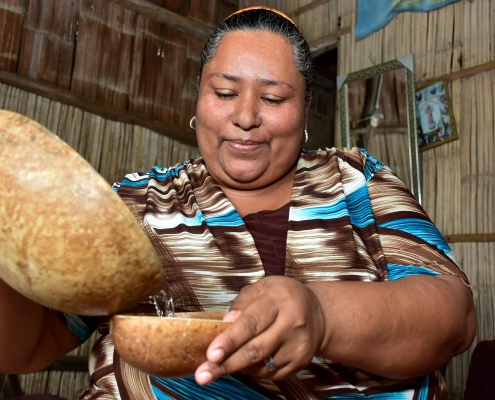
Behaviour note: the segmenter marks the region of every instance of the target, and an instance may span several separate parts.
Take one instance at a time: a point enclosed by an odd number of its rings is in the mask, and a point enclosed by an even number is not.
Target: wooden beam
[[[214,28],[204,23],[184,17],[157,5],[146,0],[111,0],[120,6],[152,20],[169,26],[185,34],[193,37],[204,42],[209,38]],[[337,38],[352,31],[351,26],[350,25],[321,38],[309,43],[311,51],[314,57],[337,46]],[[316,0],[297,10],[293,13],[301,14],[322,4],[330,0]]]
[[[495,69],[495,61],[492,61],[482,64],[469,68],[459,71],[447,74],[434,78],[418,82],[416,85],[417,88],[428,86],[430,84],[439,80],[451,81],[463,78],[483,72],[493,69]]]
[[[448,243],[455,243],[468,242],[472,243],[479,242],[495,242],[495,233],[486,233],[482,234],[463,234],[449,235],[445,235],[445,238]]]
[[[11,73],[4,71],[0,71],[0,82],[50,99],[56,101],[69,105],[100,116],[106,119],[144,127],[149,129],[185,144],[193,146],[197,146],[196,137],[194,131],[185,130],[169,123],[162,121],[154,120],[149,117],[117,109],[100,102],[94,101],[84,97],[54,86],[42,83]]]
[[[141,16],[168,26],[187,35],[195,38],[203,42],[207,40],[213,31],[215,29],[202,22],[187,18],[166,9],[146,0],[111,0],[115,3],[126,9],[132,11]]]
[[[350,129],[350,135],[374,134],[405,134],[408,132],[408,128],[403,126],[379,126],[375,128],[371,127],[366,127],[360,128]]]
[[[300,15],[317,7],[326,3],[331,0],[315,0],[289,13],[288,15],[290,18],[294,18]]]
[[[321,54],[336,47],[339,38],[344,35],[351,33],[352,29],[350,25],[333,32],[330,34],[309,43],[310,49],[314,58]]]

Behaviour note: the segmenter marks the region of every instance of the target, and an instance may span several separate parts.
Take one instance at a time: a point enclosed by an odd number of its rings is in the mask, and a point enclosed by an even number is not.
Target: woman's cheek
[[[201,120],[200,122],[205,128],[210,129],[215,128],[219,125],[222,125],[229,121],[232,106],[225,101],[221,101],[217,98],[209,100],[204,101],[204,104],[198,105],[199,116]]]
[[[266,127],[271,127],[272,132],[277,134],[277,136],[282,136],[286,137],[292,134],[297,135],[302,133],[304,129],[304,117],[300,115],[300,111],[295,109],[292,107],[287,107],[287,108],[268,114],[264,121]],[[300,126],[300,129],[296,128]]]

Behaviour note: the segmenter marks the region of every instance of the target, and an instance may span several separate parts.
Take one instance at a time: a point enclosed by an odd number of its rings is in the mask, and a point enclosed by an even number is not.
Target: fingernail
[[[224,351],[220,349],[216,349],[209,352],[208,359],[210,362],[217,363],[221,361],[223,359],[224,355]]]
[[[199,373],[197,378],[197,383],[201,385],[205,385],[211,382],[212,378],[212,374],[211,373],[207,371],[204,371]]]
[[[239,311],[237,310],[231,310],[224,316],[223,321],[228,321],[233,322],[231,321],[235,320],[235,317]]]

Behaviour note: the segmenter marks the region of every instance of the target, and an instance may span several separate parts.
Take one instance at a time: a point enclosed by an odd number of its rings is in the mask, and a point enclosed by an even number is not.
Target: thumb
[[[258,297],[260,292],[262,289],[262,285],[261,281],[258,281],[243,288],[233,302],[229,312],[224,316],[223,321],[230,322],[235,322],[241,315],[243,310],[249,305]]]

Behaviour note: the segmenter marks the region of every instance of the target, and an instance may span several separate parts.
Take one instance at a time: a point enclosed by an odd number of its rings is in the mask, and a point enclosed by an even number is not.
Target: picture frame
[[[405,94],[406,103],[402,105],[407,121],[403,138],[408,155],[407,159],[400,159],[399,163],[406,167],[404,170],[404,179],[406,175],[409,177],[407,187],[420,203],[422,202],[421,187],[421,179],[420,160],[417,137],[415,95],[414,66],[414,54],[409,54],[395,59],[357,71],[337,76],[337,83],[340,125],[340,146],[350,148],[355,145],[351,142],[351,117],[355,111],[355,103],[348,101],[353,98],[351,95],[354,85],[372,78],[378,78],[385,74],[392,72],[400,73],[404,76],[402,90]],[[397,163],[396,161],[386,160],[385,161],[389,166]],[[400,102],[398,98],[394,98],[392,102]],[[380,161],[384,161],[382,157]]]
[[[415,93],[416,107],[418,148],[421,152],[458,139],[458,134],[452,109],[452,105],[445,80],[438,80],[416,89]]]

